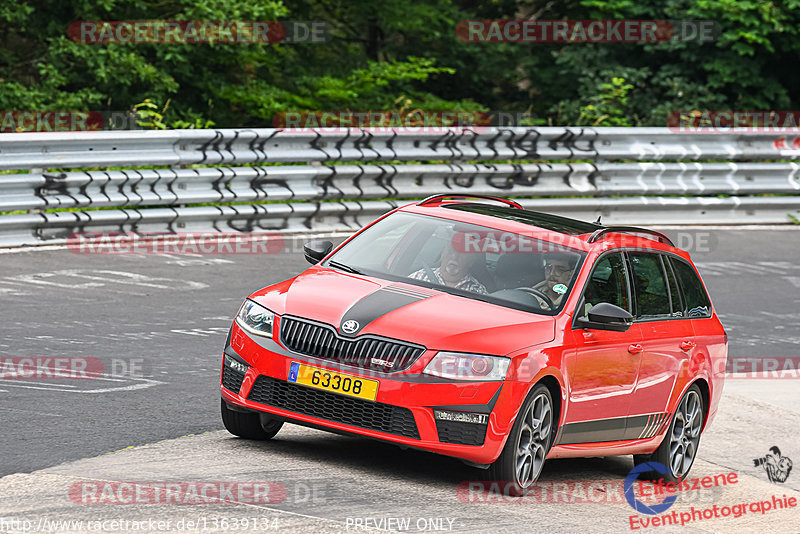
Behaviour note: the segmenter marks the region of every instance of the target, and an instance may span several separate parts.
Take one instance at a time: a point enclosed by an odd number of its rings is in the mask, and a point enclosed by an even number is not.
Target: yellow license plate
[[[374,401],[377,395],[379,382],[350,375],[304,365],[296,362],[291,362],[288,380],[298,384],[353,397]]]

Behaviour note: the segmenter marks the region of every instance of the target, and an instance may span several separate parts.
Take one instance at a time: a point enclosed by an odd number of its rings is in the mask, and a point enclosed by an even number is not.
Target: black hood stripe
[[[434,296],[436,293],[412,292],[406,292],[403,287],[392,286],[378,290],[366,296],[348,309],[343,316],[339,328],[340,335],[355,336],[366,326],[376,319],[390,312],[407,305]],[[342,328],[347,321],[357,321],[357,329],[346,333]]]

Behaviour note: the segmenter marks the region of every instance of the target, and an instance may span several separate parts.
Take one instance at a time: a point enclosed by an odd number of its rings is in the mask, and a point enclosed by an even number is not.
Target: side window
[[[636,318],[646,318],[669,317],[671,313],[670,304],[670,299],[664,272],[659,254],[649,253],[630,253],[629,256],[632,268],[632,278],[637,308]]]
[[[579,311],[581,318],[588,318],[588,311],[594,306],[602,302],[613,304],[630,312],[630,304],[628,294],[627,276],[622,255],[618,253],[612,253],[604,256],[596,263],[584,290],[583,298],[579,307]]]
[[[685,310],[682,303],[682,298],[675,276],[674,272],[667,257],[666,256],[662,256],[664,267],[667,274],[667,279],[670,292],[672,307],[672,317],[681,317],[685,316]]]
[[[688,316],[694,318],[707,317],[711,317],[711,309],[710,300],[703,287],[702,283],[692,267],[685,262],[673,258],[671,261],[680,285],[686,306]]]

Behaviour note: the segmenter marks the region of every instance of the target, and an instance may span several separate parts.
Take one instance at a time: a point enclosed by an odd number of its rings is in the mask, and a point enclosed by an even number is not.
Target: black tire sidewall
[[[236,436],[246,439],[261,441],[271,439],[281,428],[282,422],[278,421],[274,421],[275,425],[270,424],[269,430],[263,427],[260,414],[255,412],[249,413],[236,411],[229,408],[225,400],[221,398],[221,416],[225,427],[227,431]]]
[[[670,424],[662,442],[656,450],[651,456],[649,461],[657,462],[665,466],[666,470],[666,474],[656,473],[651,474],[657,479],[663,478],[665,483],[678,481],[678,477],[675,476],[671,469],[670,454],[670,441],[675,423],[678,410],[690,392],[694,391],[697,395],[699,399],[701,408],[701,415],[703,422],[705,421],[706,409],[701,391],[697,384],[692,384],[686,391],[677,405],[675,411],[672,415]],[[692,463],[688,471],[683,476],[684,479],[691,470],[697,458],[698,450],[696,450]],[[700,441],[702,437],[702,427],[701,434],[698,438],[697,449],[699,449]]]
[[[545,450],[545,457],[553,444],[558,422],[558,415],[554,411],[554,404],[549,390],[544,384],[538,384],[532,389],[523,402],[501,453],[497,460],[493,463],[488,473],[490,480],[500,483],[504,493],[513,496],[519,496],[524,494],[526,490],[516,480],[516,450],[523,424],[524,415],[530,407],[534,400],[540,393],[544,393],[549,401],[552,415],[551,430]]]

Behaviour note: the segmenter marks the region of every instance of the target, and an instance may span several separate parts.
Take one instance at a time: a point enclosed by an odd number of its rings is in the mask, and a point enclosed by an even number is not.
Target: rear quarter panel
[[[724,329],[715,312],[711,318],[692,320],[697,346],[694,352],[702,355],[706,360],[699,371],[700,375],[705,377],[709,385],[709,404],[707,412],[706,426],[711,423],[717,411],[721,396],[723,391],[726,373],[727,357],[727,343]]]

